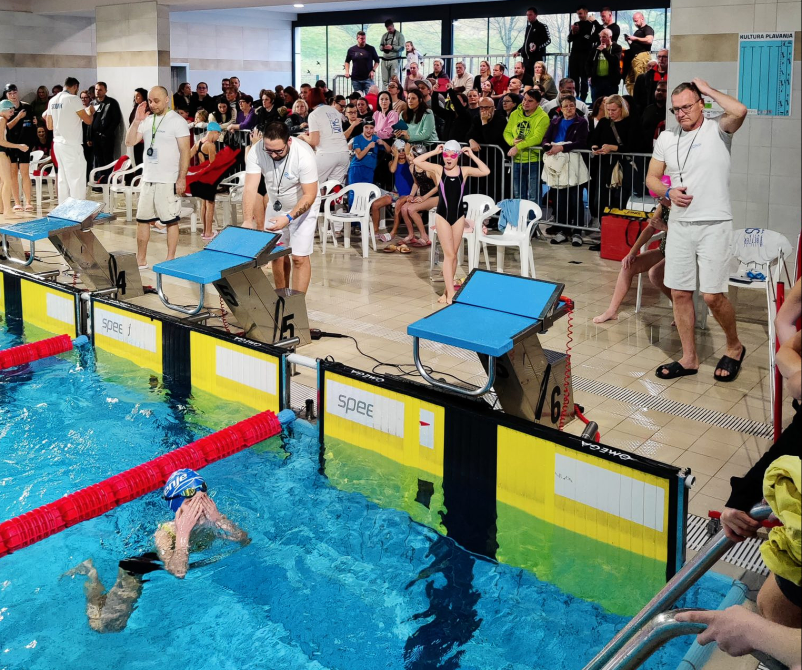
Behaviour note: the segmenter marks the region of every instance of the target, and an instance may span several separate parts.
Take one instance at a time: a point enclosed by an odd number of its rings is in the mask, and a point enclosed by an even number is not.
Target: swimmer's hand
[[[91,557],[70,570],[61,575],[60,579],[67,577],[73,578],[77,575],[85,576],[97,575],[97,571],[94,566]]]
[[[215,504],[205,493],[199,493],[195,495],[200,499],[200,503],[204,514],[209,521],[216,524],[220,522],[223,517],[220,513]]]
[[[199,523],[204,511],[199,497],[195,496],[181,505],[176,514],[175,524],[176,530],[176,541],[183,539],[188,540],[192,529]]]

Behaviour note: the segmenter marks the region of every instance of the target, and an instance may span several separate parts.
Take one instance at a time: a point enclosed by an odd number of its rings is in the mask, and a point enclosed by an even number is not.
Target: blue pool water
[[[161,667],[249,668],[293,670],[464,669],[491,670],[580,669],[626,620],[606,613],[598,605],[573,598],[529,572],[476,557],[401,512],[376,506],[360,494],[336,490],[321,472],[320,451],[312,428],[299,424],[291,441],[276,439],[205,468],[203,473],[221,510],[250,533],[253,543],[189,574],[183,582],[161,571],[149,574],[137,606],[123,632],[98,634],[87,626],[82,577],[60,577],[71,568],[91,556],[106,587],[113,585],[119,559],[151,550],[151,536],[158,523],[171,517],[156,492],[0,560],[0,669],[11,670],[135,670]],[[249,412],[240,406],[207,397],[180,398],[146,372],[107,357],[72,352],[13,376],[0,377],[0,520],[16,515],[184,444]],[[715,607],[729,588],[728,580],[708,575],[689,595],[686,604]],[[674,669],[691,642],[686,637],[661,652],[647,667]],[[19,342],[0,328],[0,349]],[[207,551],[213,558],[229,548],[217,544]]]

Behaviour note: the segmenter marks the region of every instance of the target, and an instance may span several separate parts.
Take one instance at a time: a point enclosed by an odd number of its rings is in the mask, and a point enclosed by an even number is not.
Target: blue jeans
[[[353,92],[361,92],[363,96],[367,94],[371,86],[375,83],[373,79],[362,80],[351,79],[352,87]]]
[[[524,163],[513,163],[512,177],[513,181],[513,198],[529,200],[537,204],[540,204],[540,166],[539,162],[528,162]]]

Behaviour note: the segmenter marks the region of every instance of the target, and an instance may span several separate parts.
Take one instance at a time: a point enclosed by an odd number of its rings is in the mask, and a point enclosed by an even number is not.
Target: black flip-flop
[[[662,365],[657,368],[655,374],[659,379],[668,380],[675,379],[681,377],[695,375],[698,373],[698,369],[687,369],[678,362],[675,361],[671,363]],[[664,368],[667,372],[663,373]]]
[[[714,378],[716,381],[727,382],[731,382],[736,379],[740,371],[746,352],[746,347],[742,345],[742,352],[740,358],[737,360],[725,355],[720,359],[714,372]],[[715,374],[720,371],[725,371],[729,373],[726,377]]]

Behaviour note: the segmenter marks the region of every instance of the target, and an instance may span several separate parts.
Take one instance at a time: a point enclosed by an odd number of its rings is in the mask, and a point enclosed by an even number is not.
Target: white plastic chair
[[[109,189],[111,180],[115,173],[128,170],[131,166],[131,159],[127,156],[123,156],[107,165],[96,168],[90,171],[87,186],[87,199],[89,199],[94,188],[101,188],[104,202],[106,203],[106,210],[110,212]],[[105,183],[96,183],[96,174],[111,169],[109,177]]]
[[[471,221],[475,224],[472,229],[468,230],[467,223],[462,238],[466,244],[468,255],[468,271],[470,272],[478,266],[478,260],[476,256],[477,247],[476,240],[477,231],[481,232],[482,224],[498,209],[490,196],[478,194],[464,195],[463,199],[467,206],[466,221]],[[434,219],[434,214],[430,212],[429,221],[429,237],[431,241],[430,254],[430,272],[434,269],[435,261],[437,257],[436,247],[437,243],[437,231]],[[457,264],[461,266],[463,257],[463,247],[461,243],[458,252]]]
[[[478,266],[478,252],[481,245],[487,269],[490,270],[490,266],[487,246],[492,245],[497,247],[497,272],[504,273],[504,251],[506,247],[516,247],[520,250],[521,277],[527,277],[536,278],[536,273],[531,241],[535,228],[542,216],[542,209],[535,203],[528,200],[519,200],[519,207],[518,220],[516,224],[508,224],[502,234],[484,234],[481,229],[476,232],[475,258]],[[502,202],[487,214],[488,217],[500,211]]]
[[[326,197],[323,203],[324,226],[322,238],[322,253],[325,254],[327,237],[330,231],[333,233],[335,223],[342,223],[344,227],[344,248],[350,248],[350,230],[352,222],[359,222],[362,230],[362,258],[368,258],[368,244],[372,245],[373,250],[377,251],[376,240],[373,228],[370,209],[372,201],[381,196],[381,189],[373,184],[359,183],[348,186],[342,190]],[[354,193],[349,212],[337,213],[333,212],[331,208],[332,203],[343,196],[347,197],[349,193]]]
[[[122,170],[112,173],[109,180],[108,189],[109,195],[108,199],[109,207],[109,213],[113,215],[117,208],[116,203],[118,195],[124,195],[125,199],[126,222],[132,221],[133,215],[133,209],[134,195],[140,193],[141,189],[141,185],[143,165],[141,164],[127,170]],[[126,179],[129,175],[133,175],[129,185],[126,183]]]
[[[55,167],[50,157],[45,157],[41,150],[33,151],[29,169],[31,179],[35,187],[35,193],[37,212],[38,217],[42,217],[42,207],[44,203],[51,205],[56,202],[55,192],[56,176],[54,171]],[[48,194],[47,198],[44,197],[43,190],[43,184],[47,184]]]
[[[325,218],[324,213],[326,205],[326,196],[333,195],[332,190],[339,186],[342,190],[342,184],[337,180],[328,180],[321,184],[319,192],[320,196],[320,208],[317,216],[318,234],[324,254],[325,252],[324,236],[330,235],[333,246],[336,247],[337,243],[334,229],[328,229]],[[339,197],[341,190],[336,193]]]

